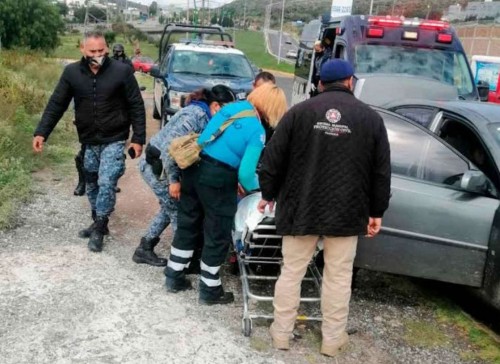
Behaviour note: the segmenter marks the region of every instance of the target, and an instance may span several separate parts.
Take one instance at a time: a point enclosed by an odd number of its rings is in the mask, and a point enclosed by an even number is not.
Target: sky
[[[189,1],[190,5],[190,7],[193,7],[193,0],[161,0],[156,0],[160,7],[166,7],[169,5],[177,5],[182,7],[186,7],[188,2]],[[217,7],[224,4],[231,2],[233,0],[205,0],[206,3],[210,2],[210,7]],[[135,0],[146,5],[150,5],[153,0]],[[202,0],[196,0],[196,4],[201,7]]]

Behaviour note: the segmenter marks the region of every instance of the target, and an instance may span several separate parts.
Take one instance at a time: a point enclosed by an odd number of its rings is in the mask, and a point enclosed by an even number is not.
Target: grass
[[[0,56],[0,200],[0,230],[11,226],[18,204],[29,199],[31,195],[33,179],[31,172],[50,166],[66,162],[74,154],[75,136],[70,116],[65,116],[53,133],[42,155],[34,156],[31,149],[31,142],[34,131],[42,112],[62,70],[61,66],[52,61],[44,59],[41,54],[18,51],[1,51]]]
[[[441,299],[434,302],[434,308],[438,321],[443,324],[452,325],[465,339],[471,343],[473,350],[461,353],[463,357],[468,360],[479,359],[488,363],[500,363],[500,337],[487,328],[474,321],[458,307],[453,302]]]
[[[61,44],[51,55],[50,57],[66,59],[78,59],[82,57],[79,47],[79,43],[82,37],[82,34],[68,34],[60,37]],[[153,44],[146,42],[140,42],[139,46],[143,55],[148,56],[154,59],[158,59],[158,48]],[[134,45],[121,36],[117,36],[115,43],[119,43],[123,44],[125,48],[125,52],[128,57],[132,57],[134,54]]]
[[[437,327],[434,322],[428,322],[420,320],[404,320],[405,333],[404,338],[409,345],[414,346],[430,348],[435,347],[444,347],[449,345],[449,339],[447,335]]]
[[[289,73],[294,73],[294,66],[286,63],[282,63],[278,64],[276,58],[267,53],[263,32],[237,30],[235,33],[235,38],[236,48],[244,52],[249,59],[257,66],[261,68]]]
[[[148,74],[137,72],[136,71],[135,76],[136,78],[140,87],[145,87],[146,91],[153,92],[153,85],[154,79]]]

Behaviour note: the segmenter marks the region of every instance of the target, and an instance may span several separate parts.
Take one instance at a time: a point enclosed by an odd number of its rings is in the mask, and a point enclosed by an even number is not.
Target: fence
[[[500,26],[496,25],[481,25],[473,24],[475,25],[454,26],[467,54],[470,58],[474,55],[500,56]]]

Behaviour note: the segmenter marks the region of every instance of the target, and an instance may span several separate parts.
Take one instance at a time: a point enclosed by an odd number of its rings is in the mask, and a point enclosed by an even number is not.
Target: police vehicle
[[[153,117],[162,120],[162,125],[183,106],[187,95],[200,88],[210,88],[216,85],[222,84],[231,88],[239,99],[244,99],[252,89],[252,83],[255,76],[255,70],[243,52],[234,48],[234,43],[231,36],[223,31],[222,27],[216,26],[201,26],[170,24],[166,26],[160,42],[159,63],[158,67],[153,67],[150,73],[155,79],[154,86],[154,110]]]
[[[460,99],[479,100],[479,92],[484,95],[486,84],[476,85],[463,47],[456,33],[448,22],[418,19],[406,19],[402,17],[380,16],[350,15],[321,21],[316,20],[305,26],[301,39],[296,63],[292,102],[294,104],[307,99],[311,90],[311,81],[314,70],[314,41],[320,39],[326,46],[326,54],[333,58],[340,58],[349,61],[354,67],[356,74],[365,74],[412,75],[445,83],[454,86]]]

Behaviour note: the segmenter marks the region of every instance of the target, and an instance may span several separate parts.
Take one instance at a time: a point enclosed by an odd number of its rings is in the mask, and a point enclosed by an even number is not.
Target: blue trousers
[[[161,179],[160,177],[153,173],[152,167],[146,162],[145,158],[141,158],[139,165],[140,172],[144,180],[151,189],[159,201],[160,207],[160,211],[154,216],[144,237],[148,239],[158,238],[170,223],[171,223],[174,235],[177,228],[177,208],[178,202],[170,197],[168,190],[168,179]]]
[[[84,164],[86,183],[86,191],[92,210],[95,210],[97,217],[108,217],[113,212],[116,201],[116,188],[119,178],[125,173],[125,156],[124,151],[125,145],[125,141],[120,141],[107,144],[97,145],[85,144]]]

